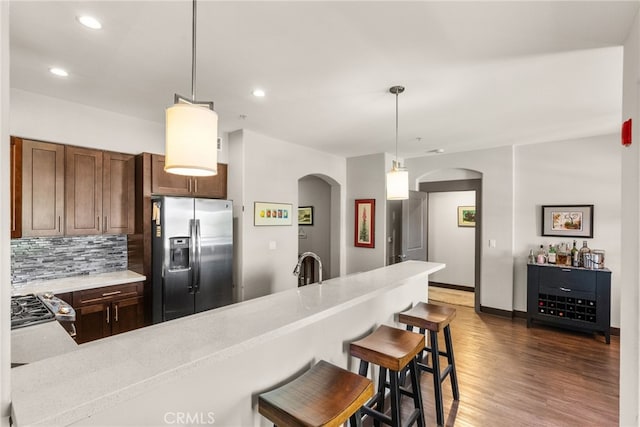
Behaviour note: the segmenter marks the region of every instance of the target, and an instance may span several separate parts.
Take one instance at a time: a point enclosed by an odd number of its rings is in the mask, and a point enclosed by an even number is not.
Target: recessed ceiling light
[[[265,91],[261,89],[256,89],[251,93],[256,97],[264,97],[265,95]]]
[[[66,77],[68,76],[68,72],[65,70],[61,68],[56,67],[53,67],[49,68],[50,73],[54,74],[54,75],[62,77]]]
[[[445,152],[446,151],[442,148],[437,148],[439,149],[434,149],[427,151],[430,153],[441,154]]]
[[[83,25],[88,28],[93,29],[100,29],[102,28],[102,24],[96,19],[95,18],[90,16],[84,15],[85,16],[81,16],[77,17],[77,20]]]

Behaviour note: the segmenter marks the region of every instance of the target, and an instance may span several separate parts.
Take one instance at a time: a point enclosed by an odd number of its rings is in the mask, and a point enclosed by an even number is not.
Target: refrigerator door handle
[[[191,219],[189,222],[189,268],[191,276],[191,279],[189,283],[188,290],[189,293],[194,293],[196,282],[196,278],[195,269],[196,265],[195,254],[196,249],[195,240],[195,220]]]
[[[194,280],[195,289],[194,290],[196,293],[199,292],[200,284],[200,278],[201,256],[201,250],[202,252],[201,243],[201,233],[200,220],[196,218],[195,222],[195,226],[196,234],[195,232],[196,240],[196,261],[195,259],[196,270],[194,274],[195,279]]]

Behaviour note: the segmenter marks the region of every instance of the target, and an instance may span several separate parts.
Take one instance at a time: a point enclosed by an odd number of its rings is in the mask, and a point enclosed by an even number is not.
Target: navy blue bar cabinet
[[[604,334],[606,343],[610,343],[611,271],[607,269],[589,269],[549,264],[528,264],[527,279],[527,327],[531,327],[533,321],[586,332],[600,332]]]

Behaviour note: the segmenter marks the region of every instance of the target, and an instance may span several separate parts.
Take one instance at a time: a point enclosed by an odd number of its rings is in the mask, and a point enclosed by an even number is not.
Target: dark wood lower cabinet
[[[77,332],[76,341],[80,344],[136,329],[144,326],[144,309],[143,282],[119,285],[73,292],[73,306],[76,312],[76,328]]]

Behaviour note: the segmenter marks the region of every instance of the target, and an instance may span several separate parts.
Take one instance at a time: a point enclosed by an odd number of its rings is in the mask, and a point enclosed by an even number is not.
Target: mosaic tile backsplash
[[[98,236],[58,237],[11,239],[11,274],[12,286],[17,287],[22,283],[37,280],[44,280],[125,270],[127,269],[127,235],[106,235]]]

